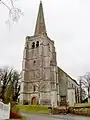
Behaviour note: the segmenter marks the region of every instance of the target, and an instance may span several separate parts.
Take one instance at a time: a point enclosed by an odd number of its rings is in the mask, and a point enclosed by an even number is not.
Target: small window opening
[[[34,60],[34,65],[36,62],[36,60]]]
[[[48,42],[48,46],[50,52],[50,44]]]
[[[33,89],[34,93],[36,90],[36,86],[34,84]]]
[[[39,41],[37,41],[36,46],[37,47],[39,47]]]
[[[33,41],[32,46],[33,50],[35,47],[35,43]]]

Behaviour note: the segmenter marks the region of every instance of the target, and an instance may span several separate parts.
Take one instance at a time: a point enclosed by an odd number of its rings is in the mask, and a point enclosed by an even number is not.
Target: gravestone
[[[2,102],[0,102],[0,120],[4,120],[2,119],[6,120],[4,119],[9,119],[10,115],[10,102],[9,104],[5,104]]]

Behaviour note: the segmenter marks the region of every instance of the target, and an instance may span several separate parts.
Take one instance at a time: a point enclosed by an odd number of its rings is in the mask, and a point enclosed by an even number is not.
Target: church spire
[[[43,34],[41,33],[46,34],[46,28],[45,23],[43,10],[42,1],[40,1],[39,9],[36,23],[35,31],[34,35]]]

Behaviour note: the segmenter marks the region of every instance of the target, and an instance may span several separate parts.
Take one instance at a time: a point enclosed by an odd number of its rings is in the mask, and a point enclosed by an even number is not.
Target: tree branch
[[[13,0],[10,0],[12,7],[15,8],[14,5]]]
[[[8,6],[10,5],[8,5],[4,2],[2,1],[4,0],[0,0],[1,4],[3,4],[7,9],[8,7],[9,13],[9,20],[8,20],[5,22],[10,24],[10,21],[16,22],[21,18],[19,17],[24,14],[22,12],[18,7],[17,9],[14,5],[14,1],[13,0],[9,0],[11,4],[11,7]]]
[[[11,10],[9,6],[4,2],[1,0],[0,1],[3,5],[9,9],[9,12]]]

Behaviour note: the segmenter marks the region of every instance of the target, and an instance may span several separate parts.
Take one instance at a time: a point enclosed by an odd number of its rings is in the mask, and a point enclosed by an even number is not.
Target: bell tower
[[[57,69],[56,54],[54,45],[54,41],[50,39],[47,35],[46,27],[44,18],[44,14],[43,9],[42,2],[40,2],[38,14],[36,23],[34,35],[32,36],[28,36],[26,37],[26,41],[24,49],[22,67],[22,77],[20,98],[20,102],[24,104],[26,103],[31,104],[33,104],[33,97],[36,104],[47,105],[52,105],[57,106],[57,90],[56,86],[57,78]]]

